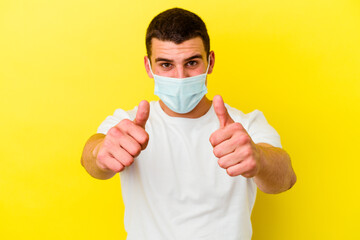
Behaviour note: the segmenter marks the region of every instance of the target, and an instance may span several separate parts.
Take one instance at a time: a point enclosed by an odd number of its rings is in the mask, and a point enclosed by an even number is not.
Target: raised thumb
[[[220,95],[216,95],[213,99],[213,104],[214,110],[219,120],[220,124],[220,128],[224,127],[229,124],[234,122],[233,120],[228,113],[223,100],[221,96]]]
[[[134,118],[134,123],[139,126],[145,129],[145,125],[148,119],[150,110],[150,106],[148,102],[145,100],[144,100],[139,103],[135,119]]]

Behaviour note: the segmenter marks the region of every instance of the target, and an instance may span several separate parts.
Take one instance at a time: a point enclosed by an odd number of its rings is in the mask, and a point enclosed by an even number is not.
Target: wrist
[[[261,176],[265,167],[265,156],[264,158],[265,153],[263,147],[257,144],[255,144],[255,157],[257,164],[257,174],[256,172],[255,176]]]

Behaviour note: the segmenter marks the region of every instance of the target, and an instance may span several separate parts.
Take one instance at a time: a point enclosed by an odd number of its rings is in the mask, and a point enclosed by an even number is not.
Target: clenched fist
[[[241,175],[248,178],[253,177],[259,172],[259,155],[257,147],[241,124],[234,121],[228,113],[221,96],[215,96],[213,100],[213,106],[220,123],[220,128],[211,135],[209,140],[213,147],[213,152],[215,156],[219,158],[218,161],[219,166],[225,169],[230,176],[236,176]]]
[[[96,165],[101,169],[105,171],[120,172],[126,167],[131,165],[134,161],[134,158],[138,156],[142,150],[146,148],[149,139],[149,135],[145,130],[145,124],[149,117],[150,107],[148,102],[144,100],[145,101],[140,102],[134,121],[127,119],[122,120],[115,126],[110,129],[103,141],[97,148],[95,148],[93,153],[96,158]]]

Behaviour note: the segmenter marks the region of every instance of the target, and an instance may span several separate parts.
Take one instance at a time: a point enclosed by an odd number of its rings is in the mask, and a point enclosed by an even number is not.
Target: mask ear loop
[[[210,55],[209,53],[208,60],[208,64],[206,72],[207,75],[208,73],[208,72],[210,64]]]
[[[146,59],[148,59],[148,63],[150,68],[150,71],[153,76],[156,75],[152,72],[152,68],[151,63],[149,57]]]

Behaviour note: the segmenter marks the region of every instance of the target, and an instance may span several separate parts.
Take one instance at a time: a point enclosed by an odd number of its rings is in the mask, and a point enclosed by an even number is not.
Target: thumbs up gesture
[[[213,152],[215,156],[219,158],[218,161],[219,166],[225,169],[230,176],[236,176],[241,175],[248,178],[253,177],[259,172],[259,155],[257,147],[241,124],[234,121],[230,116],[224,104],[222,97],[218,95],[213,98],[213,106],[220,123],[220,128],[211,135],[209,140],[213,147]]]
[[[149,117],[150,107],[148,102],[144,100],[139,104],[135,120],[133,121],[126,119],[122,120],[115,126],[110,129],[100,146],[96,155],[96,163],[99,168],[105,171],[116,172],[122,171],[125,167],[129,166],[134,162],[134,158],[140,154],[140,152],[146,148],[149,138],[148,134],[145,130],[145,125]]]

